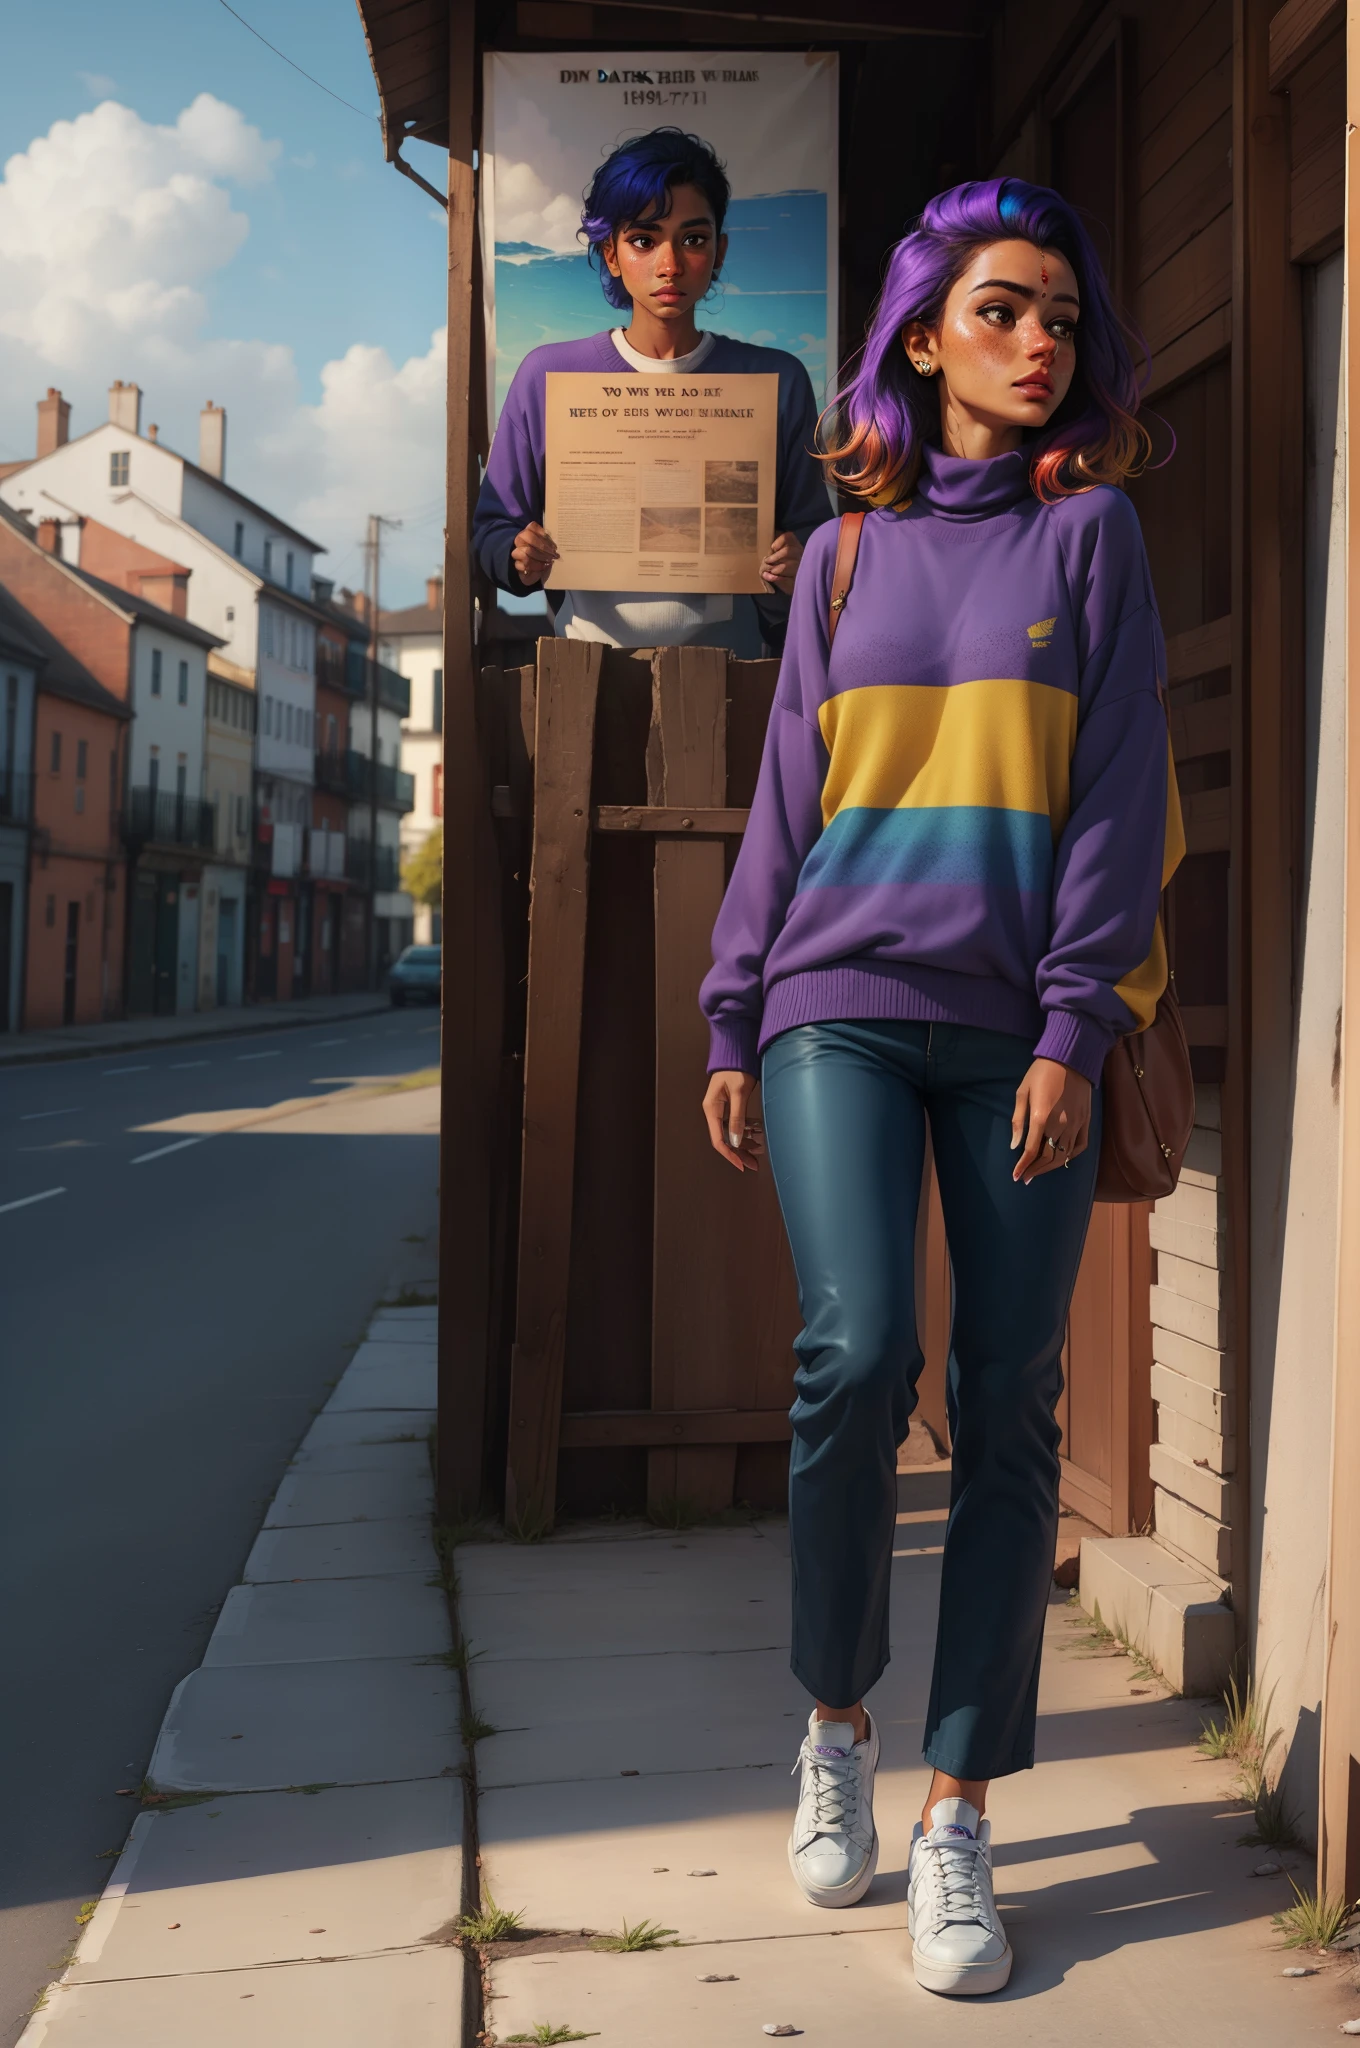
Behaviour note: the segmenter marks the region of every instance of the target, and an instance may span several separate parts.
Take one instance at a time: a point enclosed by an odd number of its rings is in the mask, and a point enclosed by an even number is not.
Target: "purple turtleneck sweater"
[[[1029,1037],[1036,1051],[1097,1081],[1114,1037],[1150,1020],[1167,973],[1157,914],[1160,891],[1184,851],[1163,707],[1164,649],[1137,516],[1123,492],[1103,486],[1044,505],[1032,494],[1025,451],[974,463],[927,448],[913,503],[866,517],[851,594],[829,655],[827,629],[837,525],[813,533],[798,574],[787,641],[750,822],[713,934],[714,964],[700,996],[711,1030],[710,1068],[758,1072],[758,1052],[782,1030],[826,1019],[896,1018],[987,1027]]]

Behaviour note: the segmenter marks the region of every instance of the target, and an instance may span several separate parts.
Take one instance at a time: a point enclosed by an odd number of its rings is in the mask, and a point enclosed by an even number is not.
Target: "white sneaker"
[[[798,1806],[788,1846],[789,1864],[799,1888],[811,1903],[828,1908],[844,1908],[856,1903],[865,1895],[876,1871],[879,1849],[872,1808],[873,1788],[880,1747],[876,1727],[869,1718],[867,1738],[855,1743],[852,1724],[818,1721],[814,1710],[794,1771],[801,1774]]]
[[[932,1830],[927,1836],[918,1822],[913,1835],[908,1884],[908,1930],[913,1942],[913,1969],[917,1982],[931,1991],[959,1995],[980,1995],[1002,1989],[1010,1978],[1012,1949],[995,1907],[992,1882],[990,1825],[967,1800],[947,1797],[931,1809]]]

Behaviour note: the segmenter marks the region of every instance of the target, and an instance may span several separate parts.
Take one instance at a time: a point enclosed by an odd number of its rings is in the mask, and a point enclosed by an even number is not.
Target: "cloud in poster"
[[[552,190],[530,163],[499,158],[496,162],[496,235],[498,250],[503,244],[533,243],[545,253],[565,254],[579,252],[580,202],[565,192]]]

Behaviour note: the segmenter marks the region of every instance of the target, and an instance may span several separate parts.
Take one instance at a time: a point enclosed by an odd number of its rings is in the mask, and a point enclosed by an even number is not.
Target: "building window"
[[[432,720],[432,729],[437,733],[442,732],[443,714],[443,668],[434,668],[432,677],[433,687]]]
[[[81,783],[77,783],[74,792],[74,809],[77,814],[83,814],[85,807],[85,786]]]
[[[235,610],[233,606],[227,606],[225,612],[225,619],[228,624],[234,623],[235,615]],[[238,532],[240,531],[238,525]]]
[[[181,660],[178,665],[177,692],[177,700],[179,704],[184,705],[188,703],[188,683],[189,673],[187,661]]]
[[[176,772],[176,794],[178,799],[183,800],[187,793],[187,764],[181,759],[177,765]]]
[[[77,741],[76,768],[76,778],[82,782],[86,779],[88,758],[88,741],[82,738]]]
[[[293,551],[287,551],[285,562],[285,577],[286,585],[289,590],[293,589],[294,575],[294,555]]]
[[[62,739],[60,731],[54,730],[51,736],[50,767],[51,773],[58,774],[61,770],[61,761]]]
[[[272,575],[272,562],[273,544],[271,540],[265,539],[263,553],[263,568],[265,576],[268,577]]]
[[[129,450],[111,452],[109,463],[109,479],[110,487],[125,487],[129,484],[130,462]]]
[[[247,828],[247,810],[246,799],[243,794],[238,794],[236,798],[236,828],[239,836],[245,836]]]
[[[152,696],[160,696],[162,692],[162,651],[154,647],[151,654],[151,669],[150,688]]]
[[[116,746],[110,753],[109,760],[109,807],[111,821],[118,808],[118,754]]]
[[[148,781],[150,790],[154,799],[159,783],[160,765],[158,749],[152,747],[149,763]]]
[[[45,923],[49,928],[55,927],[56,919],[56,899],[54,894],[49,894],[46,899],[45,914]]]
[[[244,544],[244,523],[239,520],[235,522],[233,550],[235,557],[240,560],[243,556]],[[229,608],[227,615],[229,620],[233,615]]]

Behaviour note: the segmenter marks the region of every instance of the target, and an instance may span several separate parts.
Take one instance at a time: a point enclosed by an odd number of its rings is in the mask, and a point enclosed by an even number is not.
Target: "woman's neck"
[[[693,313],[686,314],[682,320],[664,322],[634,303],[631,321],[625,332],[629,345],[639,354],[663,361],[690,354],[698,345],[701,338]]]
[[[952,398],[945,384],[939,386],[942,449],[945,454],[969,460],[989,460],[1019,448],[1023,442],[1023,430],[1020,426],[978,418]]]

